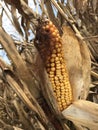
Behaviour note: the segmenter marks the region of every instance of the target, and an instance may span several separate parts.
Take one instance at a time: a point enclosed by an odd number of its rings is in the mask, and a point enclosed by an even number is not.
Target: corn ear
[[[54,24],[50,21],[48,19],[43,22],[40,23],[36,30],[35,46],[36,46],[40,54],[45,66],[47,72],[51,83],[53,88],[55,98],[56,98],[60,111],[61,111],[68,107],[72,102],[72,89],[70,85],[68,74],[64,58],[64,54],[62,45],[62,41],[58,31]]]

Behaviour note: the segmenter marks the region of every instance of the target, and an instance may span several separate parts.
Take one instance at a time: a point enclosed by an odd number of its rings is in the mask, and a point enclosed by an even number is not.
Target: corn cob
[[[51,83],[53,88],[54,94],[55,97],[58,103],[58,104],[60,111],[61,111],[68,107],[72,102],[72,89],[70,85],[68,74],[66,67],[65,61],[64,58],[64,54],[63,50],[61,36],[60,38],[59,32],[53,23],[47,19],[43,22],[40,23],[36,30],[35,46],[36,46],[40,54],[45,66],[47,72]]]

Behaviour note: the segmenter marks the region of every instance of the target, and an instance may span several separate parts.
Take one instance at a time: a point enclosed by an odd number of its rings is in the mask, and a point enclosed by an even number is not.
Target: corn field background
[[[0,57],[0,130],[98,130],[98,65],[98,1],[96,0],[36,0],[32,0],[34,7],[29,6],[29,0],[0,0],[0,8],[1,12],[0,17],[0,49],[5,51],[9,60],[10,64],[3,60],[3,57]],[[44,37],[40,32],[36,31],[39,26],[41,26],[38,21],[43,21],[48,18],[55,26],[58,29],[62,42],[64,54],[64,61],[66,64],[67,71],[72,89],[73,98],[71,104],[61,111],[59,109],[58,103],[54,94],[53,89],[52,83],[47,72],[40,54],[35,45],[35,41],[38,34],[43,40],[43,45],[46,42]],[[5,14],[8,17],[18,34],[21,39],[20,40],[13,37],[14,36],[9,34],[3,26],[3,18]],[[6,11],[5,7],[9,10],[10,14]],[[30,32],[32,35],[32,39],[30,39]],[[44,53],[44,56],[47,57],[47,53]],[[48,37],[46,39],[48,42]],[[66,99],[69,100],[69,97]],[[51,36],[50,41],[51,43]],[[40,43],[40,37],[39,40]]]

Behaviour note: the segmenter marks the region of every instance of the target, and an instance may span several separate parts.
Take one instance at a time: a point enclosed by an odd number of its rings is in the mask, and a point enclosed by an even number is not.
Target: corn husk
[[[78,98],[85,99],[86,99],[86,98],[88,94],[90,82],[91,63],[90,54],[88,49],[86,43],[79,40],[76,36],[72,29],[68,26],[63,26],[63,35],[62,37],[64,50],[65,58],[66,63],[69,74],[70,81],[73,91],[74,100],[77,100]]]
[[[89,130],[87,129],[93,130],[97,130],[98,128],[98,104],[93,103],[89,101],[81,100],[79,100],[75,102],[62,112],[65,117],[69,120],[73,122],[77,129],[78,130]]]

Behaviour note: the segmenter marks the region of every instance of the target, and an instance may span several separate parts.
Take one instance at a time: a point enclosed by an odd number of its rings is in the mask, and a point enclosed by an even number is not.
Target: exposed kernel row
[[[39,42],[39,44],[35,43],[36,46],[41,56],[45,66],[51,82],[52,83],[53,91],[54,89],[54,94],[58,103],[59,108],[61,111],[65,109],[67,107],[72,103],[72,89],[70,85],[68,74],[64,58],[64,55],[63,50],[61,36],[60,38],[59,32],[55,26],[51,21],[47,20],[46,21],[39,25],[39,26],[36,32],[37,38],[36,38]]]

